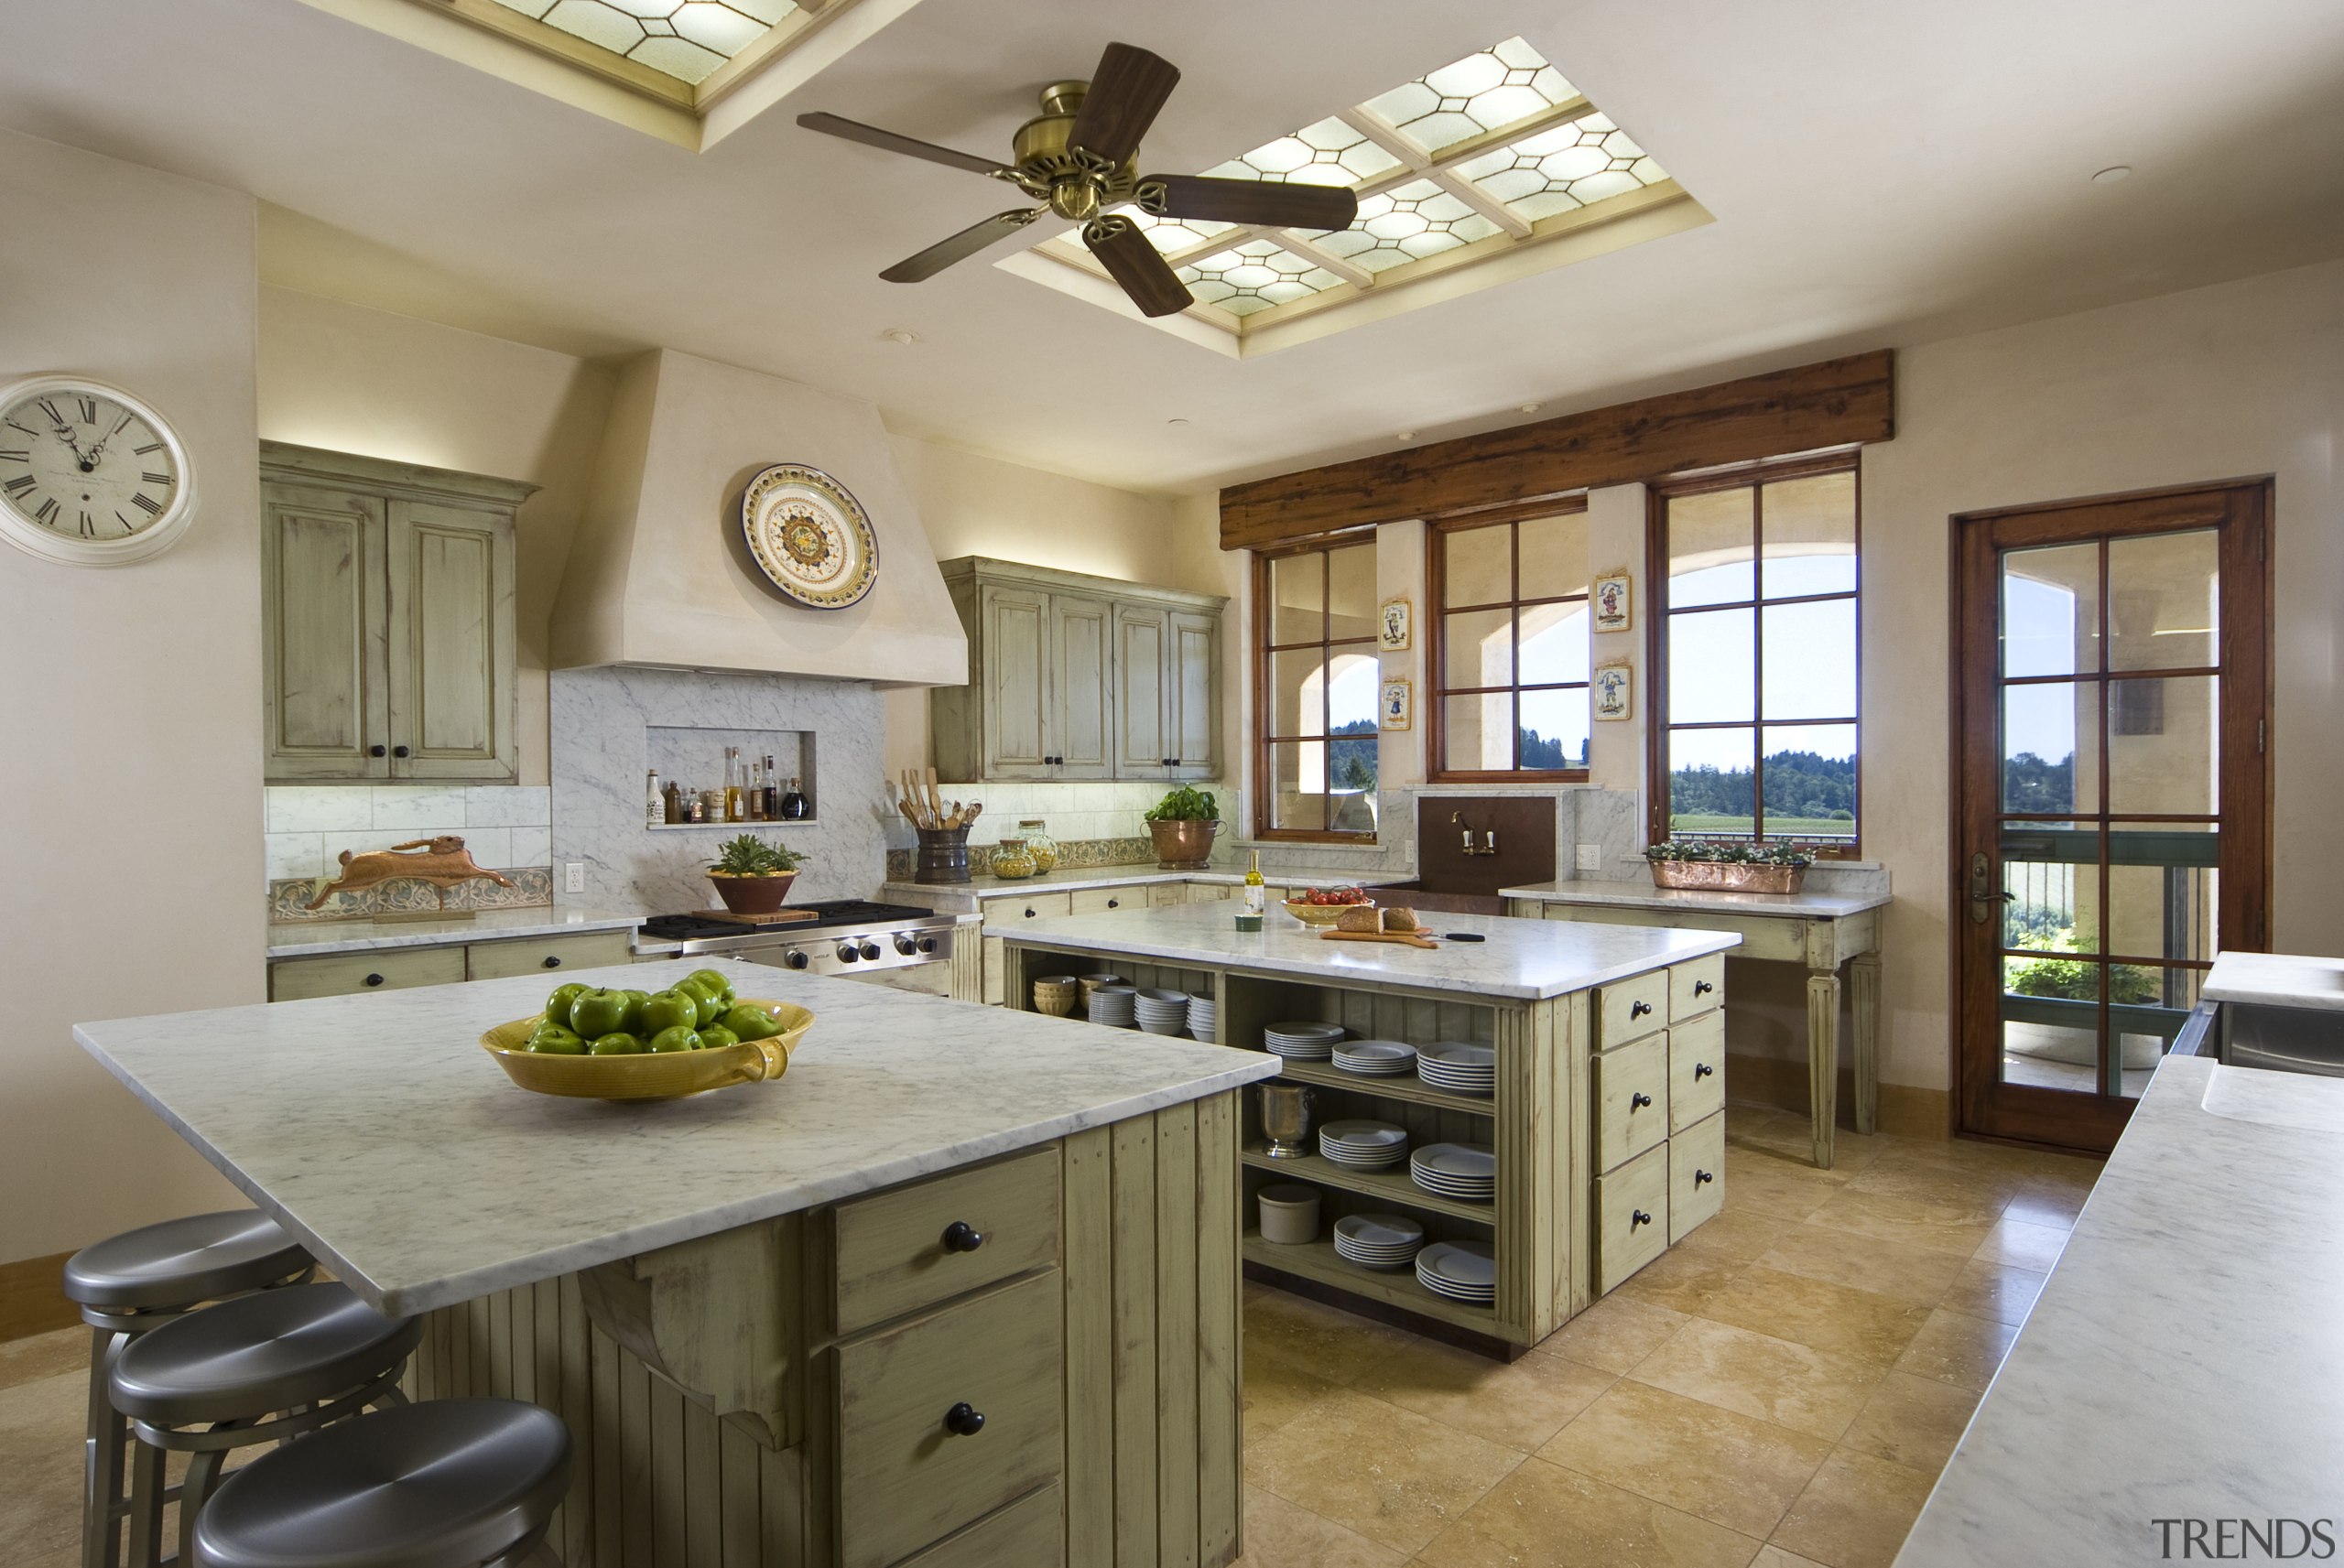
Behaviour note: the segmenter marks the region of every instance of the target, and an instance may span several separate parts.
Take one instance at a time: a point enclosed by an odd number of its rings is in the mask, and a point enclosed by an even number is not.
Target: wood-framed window
[[[1857,454],[1853,450],[1747,467],[1655,485],[1650,493],[1649,724],[1653,836],[1798,845],[1828,857],[1853,858],[1860,849],[1860,489]]]
[[[1587,526],[1584,496],[1432,521],[1427,526],[1427,776],[1437,782],[1578,782],[1588,777],[1590,643]]]
[[[1263,838],[1373,842],[1376,828],[1381,661],[1378,654],[1375,535],[1371,529],[1256,556],[1254,568],[1254,834]]]

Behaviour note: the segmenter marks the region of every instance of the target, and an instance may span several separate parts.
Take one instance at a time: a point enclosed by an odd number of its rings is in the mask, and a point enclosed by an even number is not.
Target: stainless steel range
[[[639,928],[635,942],[636,953],[648,956],[722,956],[796,971],[859,979],[939,995],[950,995],[954,940],[960,916],[916,907],[848,899],[798,906],[812,918],[784,925],[748,926],[702,913],[653,916]]]

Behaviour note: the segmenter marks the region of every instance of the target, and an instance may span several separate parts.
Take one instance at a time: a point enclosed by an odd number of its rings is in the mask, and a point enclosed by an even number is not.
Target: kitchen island
[[[1407,1171],[1341,1167],[1313,1152],[1293,1159],[1269,1155],[1256,1097],[1247,1096],[1241,1128],[1247,1272],[1284,1281],[1501,1355],[1537,1343],[1716,1212],[1723,1195],[1723,958],[1737,935],[1442,914],[1427,917],[1442,938],[1435,949],[1327,939],[1275,908],[1259,934],[1235,930],[1232,905],[1215,903],[1036,920],[1006,933],[1011,1008],[1030,1007],[1036,976],[1105,969],[1139,985],[1212,996],[1216,1043],[1261,1054],[1265,1026],[1290,1020],[1340,1023],[1351,1035],[1418,1044],[1460,1041],[1495,1048],[1495,1090],[1490,1097],[1456,1093],[1408,1077],[1364,1077],[1323,1062],[1278,1062],[1281,1078],[1310,1086],[1316,1124],[1359,1118],[1403,1127],[1412,1149],[1446,1141],[1494,1152],[1494,1201],[1479,1204],[1423,1190]],[[1340,1216],[1398,1211],[1423,1225],[1427,1241],[1461,1242],[1493,1249],[1497,1294],[1488,1306],[1436,1295],[1407,1271],[1371,1272],[1342,1260],[1323,1234]],[[1320,1189],[1322,1239],[1308,1243],[1270,1243],[1249,1223],[1260,1188],[1295,1180]]]
[[[485,1028],[539,1011],[548,981],[532,977],[77,1025],[76,1041],[372,1305],[429,1320],[409,1381],[418,1398],[486,1392],[537,1400],[564,1415],[578,1444],[577,1477],[550,1539],[569,1563],[674,1568],[1229,1562],[1238,1553],[1236,1091],[1275,1063],[839,980],[731,964],[742,993],[803,1004],[818,1016],[784,1079],[671,1102],[621,1105],[537,1098],[512,1086],[476,1043]],[[564,975],[571,980],[656,989],[703,965],[680,960]],[[962,1401],[989,1417],[979,1435],[952,1435],[946,1416]]]

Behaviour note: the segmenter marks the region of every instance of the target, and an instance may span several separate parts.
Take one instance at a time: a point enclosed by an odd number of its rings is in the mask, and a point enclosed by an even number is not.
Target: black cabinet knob
[[[1654,1103],[1651,1096],[1639,1092],[1632,1094],[1631,1110],[1649,1106]]]
[[[1694,995],[1698,996],[1708,994],[1715,989],[1713,983],[1704,979],[1696,981],[1693,988]]]
[[[384,758],[387,753],[387,748],[380,743],[371,745],[368,749],[368,756],[374,758]]]
[[[1037,911],[1032,907],[1028,906],[1024,911],[1024,917],[1028,918],[1036,918]]]
[[[547,969],[555,969],[560,968],[563,960],[558,956],[548,956],[542,960],[542,967]]]
[[[1694,1076],[1697,1080],[1713,1075],[1716,1070],[1710,1065],[1704,1063],[1696,1063],[1694,1069]]]
[[[411,754],[408,747],[405,745],[398,745],[392,748],[393,756],[398,758],[407,758]]]
[[[1715,1178],[1712,1173],[1705,1170],[1697,1168],[1695,1174],[1695,1183],[1697,1186],[1712,1182]]]
[[[1652,1012],[1653,1009],[1651,1003],[1642,1000],[1635,1000],[1631,1006],[1631,1019],[1641,1017]]]
[[[1652,1223],[1652,1215],[1640,1209],[1632,1210],[1631,1229]]]
[[[371,973],[364,977],[364,984],[370,988],[380,987],[385,983],[385,979],[381,973]]]
[[[988,1238],[965,1221],[955,1220],[946,1227],[940,1238],[941,1244],[948,1251],[962,1253],[973,1252],[981,1248]]]
[[[952,1406],[944,1418],[944,1424],[949,1433],[962,1436],[973,1436],[982,1429],[986,1418],[965,1400]]]
[[[1106,907],[1112,910],[1120,907],[1120,899],[1111,898],[1108,902]]]

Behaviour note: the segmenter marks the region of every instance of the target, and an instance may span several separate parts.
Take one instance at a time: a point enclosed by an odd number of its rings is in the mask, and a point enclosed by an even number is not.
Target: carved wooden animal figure
[[[340,877],[324,886],[307,908],[319,909],[335,893],[361,891],[392,880],[411,879],[430,882],[441,890],[472,880],[485,879],[509,889],[515,885],[501,873],[479,867],[471,857],[461,836],[443,835],[428,839],[405,842],[386,850],[354,855],[346,849],[338,857],[343,871]]]

